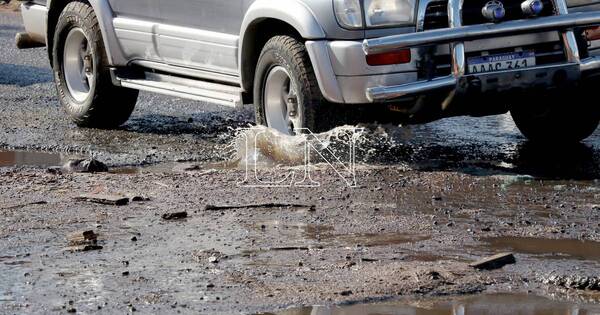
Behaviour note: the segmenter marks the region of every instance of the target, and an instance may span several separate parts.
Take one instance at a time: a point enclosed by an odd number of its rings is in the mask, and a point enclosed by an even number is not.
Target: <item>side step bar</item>
[[[242,91],[240,87],[217,83],[203,81],[168,75],[149,72],[145,72],[143,77],[132,77],[113,71],[113,78],[114,84],[119,86],[171,96],[212,103],[233,107],[238,107],[242,106]]]

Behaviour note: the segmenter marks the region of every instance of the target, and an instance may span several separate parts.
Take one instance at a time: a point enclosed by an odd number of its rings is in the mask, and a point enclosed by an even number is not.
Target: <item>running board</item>
[[[128,77],[119,73],[113,73],[113,80],[116,85],[124,87],[166,95],[211,103],[233,107],[240,107],[242,105],[242,91],[240,87],[179,77],[168,75],[149,72],[145,72],[143,78],[137,77]]]

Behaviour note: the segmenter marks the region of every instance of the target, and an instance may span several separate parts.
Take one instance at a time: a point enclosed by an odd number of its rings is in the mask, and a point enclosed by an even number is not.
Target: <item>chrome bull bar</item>
[[[524,34],[533,32],[554,31],[559,31],[564,45],[566,60],[565,66],[578,65],[579,71],[583,72],[600,68],[600,58],[592,57],[581,60],[578,49],[576,37],[572,29],[576,27],[590,27],[600,25],[600,11],[568,14],[566,0],[553,0],[556,15],[522,20],[508,21],[496,24],[483,24],[467,26],[462,26],[462,12],[463,0],[449,0],[448,7],[449,28],[369,39],[364,41],[363,48],[366,55],[377,54],[415,47],[445,44],[451,44],[451,75],[394,86],[387,86],[375,87],[367,89],[367,98],[373,102],[392,100],[405,96],[417,94],[439,89],[456,87],[465,75],[466,71],[466,56],[464,42],[480,39]],[[526,71],[529,69],[525,68],[518,71]]]

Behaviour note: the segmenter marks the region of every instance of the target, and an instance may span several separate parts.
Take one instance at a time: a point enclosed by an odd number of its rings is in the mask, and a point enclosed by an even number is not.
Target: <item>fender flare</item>
[[[274,19],[288,24],[292,27],[305,39],[313,40],[326,38],[326,34],[313,13],[305,4],[297,0],[286,1],[284,6],[281,0],[257,0],[250,5],[246,12],[241,26],[238,56],[238,65],[241,78],[240,78],[242,87],[247,86],[245,82],[249,79],[244,76],[244,63],[246,55],[252,50],[247,48],[254,43],[246,43],[246,35],[253,25],[265,19]]]
[[[97,17],[102,35],[109,65],[114,66],[123,66],[127,64],[127,60],[124,55],[116,35],[113,23],[114,14],[108,0],[87,0],[92,7]],[[69,1],[53,0],[47,0],[47,4],[48,12],[52,12],[53,6],[62,4]],[[46,37],[46,42],[50,43],[49,38],[54,35],[50,33],[55,31],[48,26]],[[48,47],[48,53],[51,55],[53,47]],[[50,17],[48,17],[49,22]]]

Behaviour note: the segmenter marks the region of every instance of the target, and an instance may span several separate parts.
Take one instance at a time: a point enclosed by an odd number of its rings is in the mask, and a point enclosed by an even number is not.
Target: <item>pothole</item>
[[[484,294],[475,296],[458,298],[451,300],[425,300],[409,303],[387,303],[359,304],[340,306],[317,306],[287,309],[279,312],[267,313],[261,315],[344,315],[367,314],[389,315],[410,314],[435,315],[451,315],[455,314],[465,315],[482,314],[511,315],[515,314],[524,315],[553,315],[562,314],[566,315],[585,314],[595,314],[600,311],[600,306],[596,305],[579,304],[568,302],[555,301],[539,296],[524,294]]]
[[[508,250],[520,253],[540,256],[549,259],[570,259],[583,260],[600,261],[600,242],[572,239],[550,239],[526,237],[493,237],[480,239],[486,243],[486,248],[496,251],[504,251]]]

